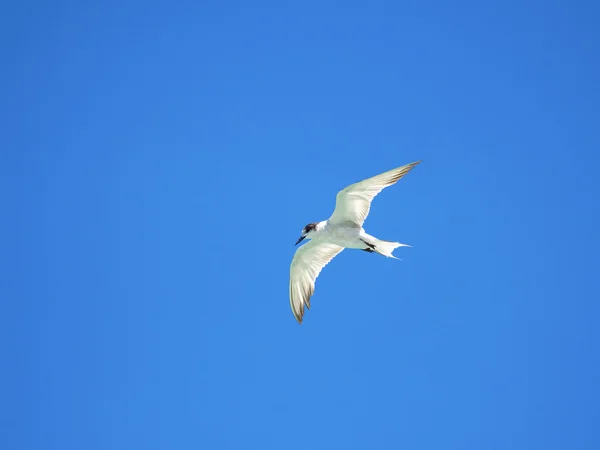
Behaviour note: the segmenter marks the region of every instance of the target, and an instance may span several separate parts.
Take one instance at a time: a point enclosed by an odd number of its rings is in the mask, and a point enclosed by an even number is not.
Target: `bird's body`
[[[314,292],[315,281],[324,266],[345,248],[352,249],[358,249],[397,259],[392,253],[395,248],[409,245],[381,240],[367,234],[362,226],[370,210],[371,201],[382,189],[395,183],[416,165],[419,161],[389,171],[376,176],[351,185],[339,192],[336,198],[336,207],[331,217],[324,221],[309,224],[305,226],[296,244],[305,239],[312,240],[296,251],[290,269],[290,302],[292,310],[298,322],[302,323],[305,305],[310,309],[310,299]]]
[[[316,227],[315,231],[311,237],[312,241],[321,241],[341,246],[345,248],[349,248],[358,249],[366,247],[365,243],[360,239],[368,236],[362,227],[356,227],[349,223],[338,225],[330,224],[327,220],[318,223]]]
[[[311,235],[310,240],[320,243],[327,243],[337,245],[347,249],[359,249],[368,251],[373,249],[376,244],[388,241],[382,241],[372,236],[365,232],[364,228],[357,226],[351,222],[339,224],[331,223],[327,220],[316,224],[315,230]]]

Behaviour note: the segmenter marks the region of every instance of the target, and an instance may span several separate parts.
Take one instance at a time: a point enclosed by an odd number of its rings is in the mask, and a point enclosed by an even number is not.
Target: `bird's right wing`
[[[328,221],[333,224],[352,223],[361,227],[369,214],[371,203],[375,196],[380,193],[383,189],[394,184],[410,171],[414,167],[421,161],[414,162],[353,184],[338,192],[336,199],[336,206],[334,212]]]
[[[289,292],[291,309],[297,321],[301,324],[303,317],[305,304],[310,310],[310,299],[314,292],[315,282],[322,269],[326,265],[338,254],[343,250],[343,247],[333,244],[313,240],[298,248],[291,263],[290,272]]]

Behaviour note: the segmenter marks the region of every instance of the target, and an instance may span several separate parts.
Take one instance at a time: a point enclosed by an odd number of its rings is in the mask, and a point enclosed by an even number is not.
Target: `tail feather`
[[[393,250],[399,247],[412,247],[406,244],[402,244],[398,242],[394,242],[382,240],[377,240],[373,249],[376,252],[381,255],[389,258],[400,259],[392,254]]]

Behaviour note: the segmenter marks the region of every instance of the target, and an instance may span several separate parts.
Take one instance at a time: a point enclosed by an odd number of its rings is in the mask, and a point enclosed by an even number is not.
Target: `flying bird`
[[[395,248],[410,245],[378,239],[364,232],[363,225],[369,213],[372,200],[385,188],[394,184],[421,161],[416,161],[353,184],[338,192],[335,209],[332,215],[325,221],[310,223],[304,227],[295,245],[306,239],[311,241],[297,248],[291,264],[289,290],[291,309],[297,321],[301,324],[303,319],[305,306],[310,309],[310,300],[314,292],[316,279],[324,267],[345,248],[361,250],[372,253],[377,253],[386,257],[397,259],[392,253]]]

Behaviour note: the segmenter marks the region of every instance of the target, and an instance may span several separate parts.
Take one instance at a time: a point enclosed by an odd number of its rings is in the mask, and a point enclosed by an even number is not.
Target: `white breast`
[[[319,238],[326,242],[342,246],[346,248],[365,248],[365,244],[359,239],[363,231],[362,228],[353,227],[327,224],[319,234]]]

